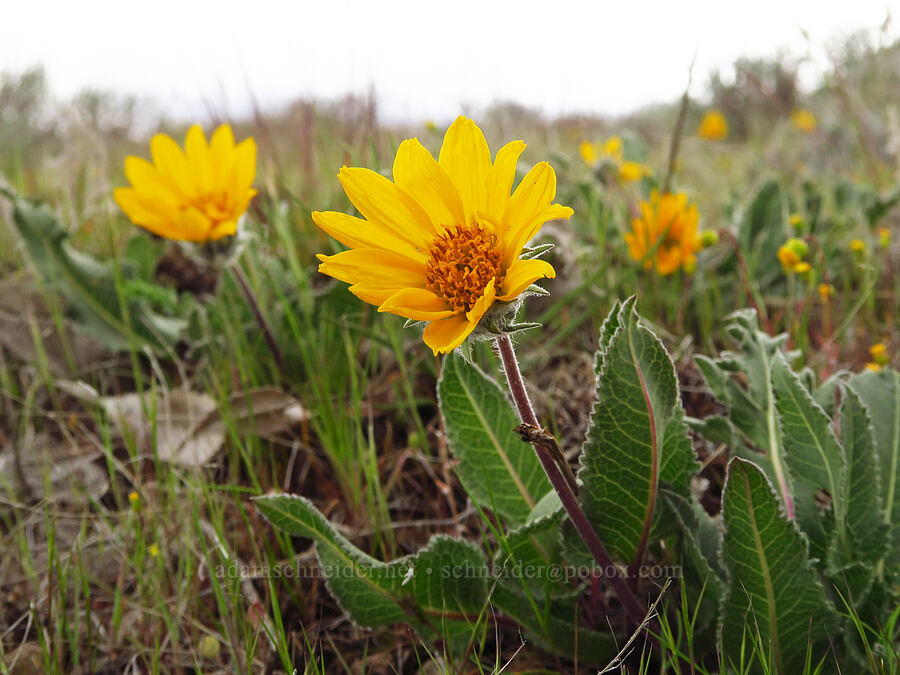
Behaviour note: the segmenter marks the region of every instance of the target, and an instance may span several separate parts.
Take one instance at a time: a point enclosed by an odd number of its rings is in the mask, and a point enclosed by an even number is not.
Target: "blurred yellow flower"
[[[798,275],[805,275],[811,271],[811,266],[808,262],[802,261],[795,264],[792,269],[793,272]]]
[[[822,303],[828,302],[830,298],[835,294],[835,287],[831,284],[826,283],[822,283],[818,285],[818,292],[820,299]]]
[[[794,213],[789,216],[789,222],[791,226],[795,229],[800,229],[805,225],[805,221],[802,215],[798,213]]]
[[[338,175],[345,192],[364,219],[337,212],[314,212],[311,217],[322,230],[352,249],[335,255],[319,255],[320,272],[351,284],[349,291],[382,311],[429,323],[424,332],[424,340],[435,354],[454,350],[469,336],[496,301],[512,302],[537,280],[556,276],[552,265],[540,259],[519,259],[526,243],[534,237],[546,221],[571,217],[573,209],[553,203],[556,193],[556,174],[547,162],[536,163],[510,195],[518,159],[526,145],[521,141],[510,142],[498,151],[493,162],[484,135],[473,121],[461,116],[447,129],[437,161],[415,137],[400,143],[393,165],[393,181],[370,169],[342,167]]]
[[[787,272],[793,272],[797,266],[809,252],[809,248],[805,241],[799,238],[790,238],[777,250],[777,256],[783,268]]]
[[[876,363],[870,362],[865,364],[866,371],[867,370],[875,372],[878,372],[882,370],[882,366]]]
[[[709,140],[722,140],[726,138],[729,130],[727,120],[722,112],[716,109],[711,109],[706,112],[697,128],[697,134],[702,138]]]
[[[438,132],[438,127],[436,123],[433,119],[428,119],[425,123],[425,127],[428,131],[433,132]]]
[[[169,239],[194,242],[214,241],[237,232],[238,221],[257,192],[252,186],[256,169],[256,143],[251,137],[236,145],[231,129],[226,123],[213,132],[209,145],[200,126],[195,124],[187,131],[184,152],[172,138],[164,134],[155,134],[150,144],[153,163],[135,156],[126,157],[125,174],[132,186],[119,188],[113,192],[116,202],[134,223],[158,235]]]
[[[633,182],[651,174],[652,172],[650,168],[637,162],[625,161],[619,167],[619,177],[625,182]]]
[[[868,350],[873,362],[880,366],[886,365],[889,361],[889,357],[886,345],[880,342],[872,345]]]
[[[160,550],[158,544],[154,543],[150,545],[149,549],[149,553],[151,557],[155,558],[159,556]]]
[[[632,219],[632,231],[624,235],[632,259],[642,263],[646,269],[654,267],[659,275],[668,275],[681,268],[690,273],[696,266],[696,252],[702,247],[698,233],[699,213],[695,204],[688,204],[688,197],[683,193],[661,195],[654,189],[649,200],[640,203],[640,216]]]
[[[886,249],[890,247],[891,239],[891,232],[887,227],[882,227],[878,229],[878,236],[879,248]]]
[[[579,152],[582,159],[587,165],[594,165],[597,161],[597,152],[594,144],[584,139],[579,145]]]
[[[795,109],[791,114],[791,122],[801,131],[805,133],[809,133],[815,130],[817,126],[817,121],[815,115],[811,112],[805,109]]]
[[[624,145],[622,139],[618,136],[612,136],[603,142],[595,143],[585,140],[579,144],[579,153],[583,161],[588,165],[593,167],[606,163],[616,168],[620,179],[624,182],[632,182],[652,174],[652,170],[647,166],[636,162],[624,160]]]
[[[851,251],[857,252],[861,252],[865,250],[865,242],[860,239],[854,239],[849,242],[849,247]]]

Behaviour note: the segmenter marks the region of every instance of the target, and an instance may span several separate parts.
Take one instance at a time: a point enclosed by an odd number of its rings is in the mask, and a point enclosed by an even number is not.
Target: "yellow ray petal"
[[[491,167],[490,150],[482,132],[472,120],[461,116],[447,129],[439,156],[439,164],[448,174],[461,195],[467,224],[471,223],[476,211],[485,211],[487,204],[487,191],[488,177]]]
[[[234,136],[229,124],[223,124],[217,128],[210,139],[209,152],[214,186],[228,186],[235,167]],[[238,194],[231,194],[232,199],[236,198]]]
[[[445,171],[417,139],[413,138],[403,141],[398,148],[393,167],[393,176],[395,184],[409,194],[429,215],[436,231],[440,232],[445,228],[466,223],[460,194]]]
[[[205,214],[195,207],[191,206],[179,212],[176,222],[177,235],[169,238],[185,241],[196,242],[203,242],[208,241],[214,224],[207,218]]]
[[[226,236],[231,236],[236,233],[238,224],[236,219],[232,219],[216,223],[209,232],[208,237],[209,241],[215,241]]]
[[[425,288],[424,264],[390,251],[375,249],[354,249],[329,256],[320,254],[317,256],[321,262],[319,268],[320,272],[352,284],[364,284],[376,287],[388,287],[401,288],[406,287]]]
[[[246,194],[246,191],[250,189],[255,179],[257,160],[257,146],[254,139],[250,137],[238,144],[234,149],[234,177],[233,188],[236,193],[240,195]]]
[[[339,179],[349,199],[365,218],[375,226],[383,228],[400,238],[408,241],[423,251],[427,250],[437,233],[428,215],[413,198],[385,177],[369,169],[343,167],[339,174]]]
[[[153,162],[161,174],[169,178],[173,187],[190,198],[194,195],[193,185],[190,180],[187,161],[183,151],[171,137],[161,133],[155,135],[151,140],[150,145]]]
[[[379,228],[371,222],[339,212],[312,212],[312,218],[316,225],[333,238],[350,248],[377,248],[392,251],[423,263],[427,257],[408,241],[399,238]]]
[[[465,315],[459,314],[448,318],[431,322],[425,329],[423,337],[426,344],[432,349],[434,354],[447,353],[459,346],[474,329],[476,324],[469,321]]]
[[[135,191],[145,200],[149,202],[156,202],[168,208],[175,208],[184,200],[173,188],[170,180],[159,172],[156,168],[145,159],[134,156],[127,156],[124,164],[125,174]]]
[[[433,321],[449,317],[455,314],[445,300],[427,289],[413,288],[406,288],[398,291],[385,301],[379,308],[378,312],[387,312],[415,320]]]
[[[496,299],[503,301],[511,301],[517,297],[534,282],[541,278],[555,278],[555,270],[548,262],[538,259],[516,261],[508,271],[501,286],[501,293]]]
[[[519,257],[523,248],[528,241],[535,237],[542,226],[548,221],[556,219],[568,219],[574,212],[571,208],[556,204],[552,204],[536,215],[531,221],[514,226],[512,230],[507,233],[507,238],[504,247],[504,264],[508,270]]]
[[[486,212],[497,221],[501,221],[509,200],[511,187],[515,177],[516,167],[520,156],[527,145],[521,141],[513,141],[503,146],[497,153],[496,157],[489,173],[487,196]]]
[[[467,319],[474,325],[478,323],[493,303],[496,297],[495,279],[491,279],[485,288],[481,297],[476,302],[466,315]]]
[[[132,222],[160,236],[171,238],[175,232],[175,214],[173,213],[168,217],[162,210],[152,208],[152,206],[145,203],[134,189],[130,188],[115,188],[113,195],[115,200],[122,210]]]
[[[190,178],[198,195],[207,195],[213,190],[213,177],[209,149],[202,128],[198,125],[194,125],[187,131],[185,142],[185,152]]]

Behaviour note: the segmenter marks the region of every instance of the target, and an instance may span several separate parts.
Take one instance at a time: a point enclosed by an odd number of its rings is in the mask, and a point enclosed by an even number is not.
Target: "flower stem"
[[[548,451],[545,444],[534,442],[533,446],[551,484],[559,496],[563,506],[580,536],[597,563],[603,568],[604,573],[610,573],[609,579],[633,626],[641,626],[645,619],[645,611],[629,586],[619,573],[598,536],[578,502],[574,489],[567,480],[559,464]],[[495,339],[512,396],[520,417],[525,424],[536,428],[540,426],[528,396],[510,338],[506,335]]]
[[[271,329],[262,313],[259,303],[245,275],[237,262],[235,262],[229,266],[236,281],[240,287],[250,307],[256,321],[262,331],[269,350],[279,370],[283,369],[283,359],[282,354],[275,340]]]

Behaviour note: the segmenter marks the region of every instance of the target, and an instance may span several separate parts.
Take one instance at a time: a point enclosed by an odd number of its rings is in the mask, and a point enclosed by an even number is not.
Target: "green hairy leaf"
[[[886,369],[878,372],[866,371],[851,377],[848,383],[851,389],[858,394],[874,422],[874,437],[877,469],[881,482],[881,520],[889,529],[890,547],[885,557],[885,564],[892,569],[900,563],[900,372]]]
[[[687,440],[674,366],[663,345],[651,331],[639,324],[633,299],[612,310],[618,314],[607,319],[601,331],[601,343],[597,358],[598,377],[597,402],[593,411],[587,440],[582,451],[579,477],[583,484],[580,496],[583,508],[613,556],[630,563],[638,564],[647,542],[654,517],[660,480],[671,480],[683,483],[697,467],[691,446]]]
[[[839,552],[841,560],[859,559],[872,565],[885,554],[888,542],[887,535],[888,526],[882,519],[881,481],[882,475],[878,470],[878,465],[873,425],[868,410],[859,395],[849,386],[842,387],[843,401],[840,411],[840,426],[842,442],[847,456],[848,468],[846,500],[847,528],[849,535],[846,549]]]
[[[164,317],[153,312],[148,301],[139,294],[123,300],[117,291],[114,271],[111,267],[73,249],[68,244],[69,235],[48,208],[18,197],[14,202],[13,219],[31,261],[47,282],[65,296],[74,319],[87,331],[112,349],[128,349],[131,338],[156,347],[174,343],[185,326],[183,320]]]
[[[764,656],[771,656],[777,673],[786,674],[802,672],[808,650],[812,650],[813,665],[818,663],[828,649],[829,630],[835,621],[835,615],[825,599],[824,590],[808,557],[806,540],[794,523],[786,519],[776,496],[762,471],[750,462],[735,457],[730,463],[723,495],[723,515],[725,527],[722,558],[728,575],[721,621],[723,666],[737,664],[742,651],[749,651],[754,643],[759,645]]]
[[[776,407],[780,417],[785,461],[791,477],[793,500],[799,525],[809,539],[811,556],[825,562],[830,540],[833,536],[839,546],[844,542],[845,510],[846,457],[831,425],[831,421],[781,355],[777,355],[773,371],[773,384],[776,396]],[[830,507],[824,506],[830,498]]]
[[[261,496],[254,501],[258,508],[273,525],[293,536],[314,539],[322,573],[332,594],[354,621],[368,628],[407,622],[424,634],[465,635],[468,620],[447,619],[448,614],[477,616],[486,606],[488,596],[489,572],[485,558],[479,549],[471,543],[441,535],[435,536],[416,554],[385,563],[368,556],[342,536],[306,498],[290,495]]]
[[[378,561],[361,551],[340,534],[306,498],[292,495],[276,495],[256,498],[255,504],[266,518],[276,527],[293,536],[307,537],[314,540],[322,572],[334,597],[356,622],[367,627],[378,627],[411,620],[410,611],[398,601],[403,595],[412,596],[411,588],[404,588],[403,583],[410,570],[410,559],[402,559],[389,564]]]
[[[505,394],[495,382],[476,367],[454,353],[444,359],[438,387],[438,395],[449,447],[459,461],[456,470],[465,489],[479,505],[499,514],[511,524],[523,523],[539,499],[552,488],[533,449],[515,434],[514,429],[520,421]]]
[[[695,360],[714,396],[728,407],[727,423],[714,423],[715,418],[704,419],[704,427],[715,433],[714,442],[723,442],[726,431],[733,427],[742,438],[739,444],[730,443],[731,452],[759,464],[782,497],[790,492],[790,477],[785,464],[782,436],[772,378],[774,364],[788,336],[780,335],[773,338],[759,330],[754,310],[742,310],[732,314],[726,329],[741,349],[739,353],[725,352],[716,360],[696,355]]]

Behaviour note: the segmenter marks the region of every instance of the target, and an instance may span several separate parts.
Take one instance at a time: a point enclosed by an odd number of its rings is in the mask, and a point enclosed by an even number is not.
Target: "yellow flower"
[[[805,221],[802,215],[798,213],[794,213],[789,216],[789,222],[791,226],[795,229],[801,229],[805,223]]]
[[[830,298],[835,294],[835,287],[831,284],[826,283],[822,283],[818,285],[818,292],[821,302],[824,303],[828,302]]]
[[[579,146],[579,153],[583,161],[590,166],[597,166],[605,163],[617,169],[619,179],[626,183],[636,181],[652,174],[652,170],[647,166],[634,161],[624,161],[624,145],[622,139],[618,136],[612,136],[602,143],[592,143],[586,140],[581,142]]]
[[[885,343],[875,343],[868,350],[873,362],[881,366],[886,365],[889,361],[889,357]]]
[[[795,264],[792,269],[793,272],[798,275],[803,275],[809,273],[812,269],[810,263],[802,261]]]
[[[184,153],[173,139],[164,134],[155,134],[150,144],[153,163],[131,155],[125,160],[125,173],[132,187],[117,188],[114,193],[115,200],[134,223],[158,235],[169,239],[194,242],[213,241],[236,233],[240,216],[246,211],[250,201],[257,192],[252,186],[256,168],[256,144],[251,137],[236,145],[230,126],[222,125],[213,134],[208,145],[200,125],[194,125],[187,131]]]
[[[539,259],[520,260],[523,248],[548,220],[571,217],[573,209],[553,203],[556,192],[556,174],[547,162],[536,163],[510,195],[518,159],[526,144],[516,140],[499,149],[492,164],[489,147],[479,127],[471,120],[460,116],[447,130],[437,162],[415,137],[400,144],[393,165],[393,181],[369,169],[343,167],[338,175],[343,188],[364,219],[335,212],[314,212],[311,217],[322,230],[352,249],[332,256],[319,255],[321,272],[351,284],[349,291],[383,311],[429,323],[424,332],[424,341],[436,353],[453,351],[469,336],[496,301],[512,302],[537,280],[556,276],[552,265]]]
[[[793,248],[787,244],[783,244],[778,250],[777,255],[780,263],[785,271],[793,270],[794,268],[801,260]]]
[[[860,239],[854,239],[849,242],[849,248],[853,251],[858,253],[864,251],[865,247],[865,242]]]
[[[696,254],[702,244],[698,235],[699,213],[695,204],[688,204],[688,198],[684,193],[659,195],[658,191],[654,189],[649,200],[640,204],[640,217],[632,219],[632,232],[624,234],[630,256],[648,269],[654,266],[659,274],[668,275],[683,267],[689,274],[696,266]]]
[[[640,179],[645,176],[649,176],[652,172],[650,168],[637,162],[625,161],[619,167],[619,177],[625,182],[632,182]]]
[[[801,131],[805,133],[809,133],[815,130],[817,125],[817,121],[815,115],[811,112],[805,109],[795,109],[791,114],[791,122]]]
[[[727,120],[721,111],[714,109],[706,111],[697,129],[697,134],[701,137],[707,140],[722,140],[726,138],[729,130]]]
[[[590,166],[594,165],[597,161],[597,152],[594,144],[589,141],[585,140],[579,144],[579,152],[583,161]]]
[[[155,558],[159,556],[160,550],[158,544],[154,543],[150,545],[149,549],[149,553],[151,557]]]
[[[882,370],[882,366],[876,363],[870,362],[865,365],[866,370],[872,371],[874,372],[878,372]]]
[[[887,227],[882,227],[878,229],[878,236],[879,248],[886,249],[890,247],[891,239],[891,232]]]
[[[433,119],[428,119],[425,123],[425,128],[430,132],[438,132],[438,127],[436,123]]]

